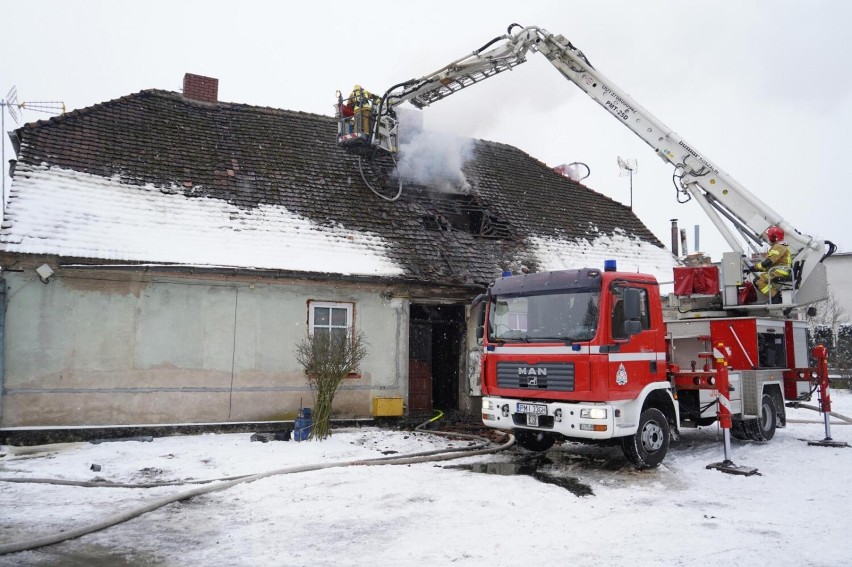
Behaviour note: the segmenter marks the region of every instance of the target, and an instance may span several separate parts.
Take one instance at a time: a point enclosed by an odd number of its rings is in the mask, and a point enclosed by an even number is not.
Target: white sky
[[[803,232],[836,242],[844,252],[852,249],[852,238],[845,228],[852,201],[843,172],[852,144],[852,43],[846,29],[852,18],[852,3],[837,1],[560,1],[511,2],[503,1],[398,3],[382,7],[324,0],[307,3],[150,0],[145,3],[31,0],[24,6],[6,2],[0,29],[0,97],[16,84],[20,101],[62,100],[73,110],[149,88],[179,91],[185,71],[219,78],[219,100],[326,114],[331,114],[335,89],[347,92],[355,82],[379,92],[400,81],[429,73],[503,33],[510,22],[538,26],[564,35],[585,52],[597,69]],[[639,159],[639,171],[634,180],[634,207],[639,217],[668,245],[671,217],[687,230],[691,252],[694,224],[701,224],[701,248],[717,258],[726,245],[696,204],[677,205],[669,166],[657,159],[652,150],[560,75],[538,54],[524,65],[438,103],[424,112],[426,127],[515,145],[551,166],[580,160],[591,167],[589,186],[621,202],[629,203],[628,178],[619,177],[616,156]],[[44,116],[26,111],[27,121]],[[7,159],[14,157],[7,143]]]

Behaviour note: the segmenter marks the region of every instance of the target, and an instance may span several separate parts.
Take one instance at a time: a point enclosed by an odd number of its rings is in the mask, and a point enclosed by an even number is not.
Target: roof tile
[[[502,228],[498,238],[476,235],[458,225],[464,214],[434,187],[406,184],[403,198],[393,204],[376,198],[361,180],[357,159],[336,145],[336,120],[327,116],[230,103],[198,104],[169,91],[147,90],[17,129],[19,169],[12,186],[26,191],[26,184],[19,178],[43,165],[106,178],[117,178],[122,186],[159,189],[165,204],[178,192],[187,200],[213,199],[240,213],[218,228],[222,241],[245,229],[242,223],[257,212],[262,216],[279,207],[328,231],[340,229],[383,239],[382,251],[402,272],[396,276],[439,284],[483,285],[509,266],[522,264],[533,270],[541,266],[540,238],[569,242],[593,241],[603,235],[617,235],[644,243],[665,256],[661,243],[627,207],[559,174],[514,146],[476,140],[472,157],[463,168],[475,206]],[[13,244],[32,235],[20,233],[27,226],[22,218],[34,212],[20,209],[14,200],[9,205],[0,240],[7,251],[24,251]],[[143,258],[145,251],[135,251],[134,259],[152,262],[175,261],[156,256],[152,248],[151,257]],[[107,259],[94,248],[90,252],[92,259]],[[54,234],[39,235],[49,243]],[[210,210],[199,205],[197,214]],[[255,265],[267,269],[281,266]],[[145,202],[156,210],[156,202]]]

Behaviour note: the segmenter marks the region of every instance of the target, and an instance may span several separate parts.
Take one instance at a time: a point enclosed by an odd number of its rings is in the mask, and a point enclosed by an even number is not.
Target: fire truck
[[[719,263],[675,267],[675,292],[663,298],[654,276],[619,271],[614,260],[601,267],[517,275],[503,274],[476,303],[481,305],[477,335],[482,341],[482,421],[487,426],[514,432],[520,446],[542,452],[561,439],[621,444],[627,459],[638,468],[652,468],[664,460],[670,441],[684,428],[706,426],[719,420],[724,429],[727,463],[729,436],[766,442],[786,423],[785,402],[809,397],[818,390],[825,419],[826,441],[830,441],[828,414],[830,407],[825,348],[808,353],[806,322],[798,318],[801,311],[828,297],[825,258],[835,250],[834,244],[803,234],[595,69],[585,54],[565,38],[535,26],[510,25],[505,34],[431,74],[394,85],[383,94],[358,101],[358,112],[349,111],[338,93],[339,144],[359,156],[362,164],[393,166],[398,148],[399,122],[394,108],[407,100],[419,109],[524,62],[529,53],[540,53],[564,76],[654,149],[655,154],[673,166],[679,203],[695,199],[731,247]],[[791,276],[768,279],[781,302],[770,301],[769,297],[746,298],[753,266],[738,236],[757,254],[766,242],[766,230],[773,226],[783,229],[792,259]],[[809,355],[816,355],[817,365],[811,366]]]
[[[827,378],[808,362],[806,322],[767,315],[720,316],[692,314],[689,318],[671,319],[654,276],[618,271],[615,262],[607,262],[606,267],[503,276],[491,285],[486,296],[478,334],[483,338],[482,377],[482,421],[490,427],[513,431],[520,446],[542,452],[561,439],[595,442],[620,442],[627,458],[638,468],[651,468],[662,462],[671,440],[684,428],[707,426],[717,421],[721,387],[718,383],[721,359],[730,385],[722,390],[730,417],[730,434],[739,439],[771,440],[777,427],[785,427],[785,402],[810,396],[818,379],[822,379],[824,402],[828,404]]]

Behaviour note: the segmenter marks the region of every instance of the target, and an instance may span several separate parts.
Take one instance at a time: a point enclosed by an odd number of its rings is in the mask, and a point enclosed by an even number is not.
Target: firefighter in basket
[[[380,99],[359,85],[356,84],[346,101],[344,109],[344,116],[347,116],[346,108],[350,109],[352,113],[353,132],[357,134],[370,134],[370,124],[371,114],[373,106],[378,106]]]
[[[764,259],[755,265],[759,273],[755,283],[757,290],[766,295],[771,303],[781,303],[781,297],[776,283],[790,281],[792,273],[792,258],[787,244],[784,240],[785,235],[783,230],[777,226],[772,226],[765,231],[770,247]]]

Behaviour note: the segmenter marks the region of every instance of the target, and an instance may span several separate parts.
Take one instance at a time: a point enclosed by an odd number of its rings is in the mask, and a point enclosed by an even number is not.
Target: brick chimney
[[[184,75],[183,88],[183,96],[187,99],[215,104],[218,100],[218,79],[187,73]]]

